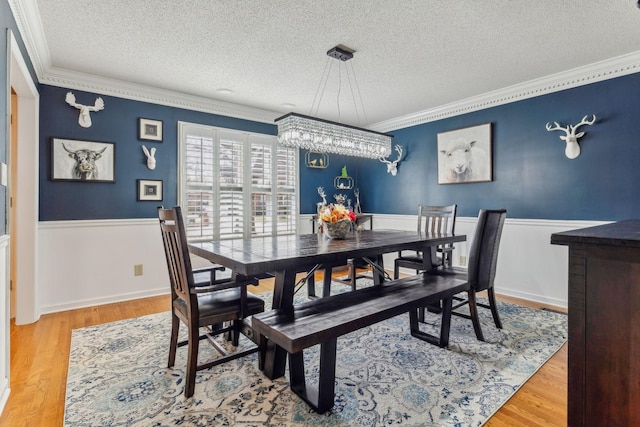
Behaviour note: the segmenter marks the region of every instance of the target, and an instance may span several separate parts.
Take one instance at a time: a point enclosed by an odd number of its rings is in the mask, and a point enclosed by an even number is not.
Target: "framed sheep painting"
[[[448,184],[482,182],[492,181],[492,156],[491,123],[444,132],[437,134],[438,184]]]

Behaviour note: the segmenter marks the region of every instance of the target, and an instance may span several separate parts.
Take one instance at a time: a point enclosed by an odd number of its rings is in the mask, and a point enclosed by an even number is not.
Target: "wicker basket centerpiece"
[[[351,219],[343,219],[333,223],[324,223],[324,231],[326,236],[332,239],[345,239],[347,234],[351,229]]]

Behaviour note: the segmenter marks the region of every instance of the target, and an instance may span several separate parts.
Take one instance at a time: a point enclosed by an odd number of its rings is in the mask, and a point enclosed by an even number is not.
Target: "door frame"
[[[15,246],[16,285],[14,289],[16,293],[15,325],[32,323],[38,320],[40,315],[39,311],[37,286],[38,270],[38,206],[39,194],[38,190],[39,168],[39,94],[13,32],[8,29],[8,67],[9,85],[7,92],[9,100],[12,87],[18,96],[18,114],[20,118],[18,125],[17,150],[16,154],[17,164],[10,164],[8,168],[17,170],[18,182],[10,183],[9,188],[14,190],[15,194],[10,194],[7,190],[7,197],[13,197],[16,217],[7,219],[15,222],[17,242],[10,238],[10,244]]]

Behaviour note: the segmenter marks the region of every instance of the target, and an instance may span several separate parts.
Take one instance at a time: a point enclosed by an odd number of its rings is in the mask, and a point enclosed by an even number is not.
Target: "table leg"
[[[307,287],[308,297],[311,298],[316,297],[315,290],[315,273],[308,278],[307,283]]]
[[[375,259],[375,263],[379,266],[379,269],[375,268],[372,269],[373,277],[375,286],[376,285],[380,285],[383,281],[384,283],[385,278],[383,274],[384,270],[383,254],[378,254]]]
[[[323,286],[322,297],[324,298],[330,296],[331,289],[332,269],[331,267],[327,267],[324,271]]]
[[[296,274],[295,270],[275,271],[274,289],[272,307],[273,308],[285,309],[293,306],[293,299],[295,284]],[[287,352],[267,339],[264,351],[264,357],[262,369],[263,373],[270,379],[275,379],[284,376],[287,357]]]

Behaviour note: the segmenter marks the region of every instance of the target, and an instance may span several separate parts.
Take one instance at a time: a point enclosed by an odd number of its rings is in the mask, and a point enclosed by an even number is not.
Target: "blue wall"
[[[393,131],[394,143],[404,146],[405,156],[395,177],[387,173],[385,165],[376,160],[330,155],[328,169],[305,168],[303,151],[300,155],[300,213],[314,213],[318,201],[317,186],[323,186],[330,202],[335,194],[344,193],[353,199],[353,191],[339,191],[332,186],[344,165],[360,190],[362,207],[365,212],[388,214],[415,214],[419,203],[440,205],[458,203],[460,216],[475,216],[480,208],[506,207],[511,218],[590,220],[620,220],[640,216],[640,199],[637,188],[640,181],[640,120],[640,73],[626,76],[403,129]],[[156,202],[136,202],[136,179],[164,179],[164,206],[176,203],[177,121],[185,121],[275,135],[276,127],[272,125],[105,96],[105,110],[92,114],[93,127],[86,129],[77,125],[78,111],[63,102],[67,89],[42,85],[40,118],[40,220],[58,220],[154,217]],[[438,133],[484,123],[492,123],[493,157],[493,181],[485,183],[437,185],[436,137]],[[116,183],[74,183],[49,181],[51,137],[116,142]],[[597,115],[596,125],[581,128],[587,133],[580,141],[583,153],[575,160],[566,159],[560,132],[547,132],[545,126],[546,122],[576,123],[585,115]],[[137,140],[138,117],[164,120],[164,143]],[[142,144],[157,147],[158,168],[154,171],[146,169]],[[74,90],[79,103],[92,104],[98,95]],[[4,155],[5,140],[0,142],[0,160]],[[0,204],[4,199],[4,189],[0,189]]]
[[[79,111],[65,103],[65,95],[70,90],[41,84],[40,91],[40,221],[66,220],[144,218],[155,217],[157,205],[174,206],[177,200],[177,121],[183,121],[267,134],[276,134],[276,125],[255,122],[90,93],[72,90],[78,103],[92,106],[96,98],[101,95],[105,103],[104,110],[91,113],[92,126],[84,129],[78,125]],[[50,180],[51,173],[50,154],[52,137],[115,143],[116,183],[63,182]],[[137,179],[163,179],[163,202],[137,201]],[[163,121],[163,143],[138,139],[138,121],[140,117]],[[157,168],[152,171],[147,168],[142,146],[157,148]]]
[[[640,95],[640,74],[634,74],[421,125],[393,131],[395,144],[403,145],[406,157],[401,163],[396,178],[386,173],[386,166],[375,160],[360,160],[357,169],[349,171],[357,177],[364,211],[391,214],[415,214],[419,203],[437,205],[457,203],[459,216],[476,216],[479,208],[506,208],[510,218],[589,220],[618,220],[640,217]],[[492,122],[493,156],[493,182],[465,184],[437,185],[437,133]],[[572,161],[564,155],[565,143],[559,139],[563,132],[549,132],[544,128],[547,122],[557,121],[563,125],[578,123],[584,115],[596,114],[597,120],[593,126],[584,126],[579,130],[587,132],[580,140],[581,155]],[[312,213],[319,197],[304,189],[321,181],[327,186],[327,178],[307,172],[302,177],[302,208],[304,213]],[[344,161],[337,156],[330,156],[330,168]]]
[[[637,189],[640,178],[640,144],[637,139],[640,134],[640,73],[395,131],[394,143],[402,145],[406,155],[395,178],[386,172],[386,166],[378,161],[329,154],[329,167],[325,169],[306,168],[302,151],[300,158],[301,213],[313,213],[318,200],[317,187],[323,186],[330,202],[334,194],[345,193],[353,199],[353,191],[339,191],[332,186],[344,165],[360,190],[363,210],[367,212],[393,214],[414,214],[418,204],[458,204],[460,216],[475,216],[480,208],[505,207],[512,218],[595,220],[617,220],[640,216],[640,199]],[[42,85],[41,90],[41,113],[40,220],[55,220],[154,217],[156,202],[136,202],[136,179],[163,179],[165,183],[163,204],[172,206],[176,201],[177,120],[271,134],[276,132],[276,126],[105,96],[105,110],[92,114],[93,127],[86,129],[77,125],[78,111],[63,102],[67,89]],[[493,181],[484,183],[437,185],[436,137],[438,133],[483,123],[492,123],[493,155]],[[50,182],[49,149],[51,137],[116,142],[116,184]],[[598,116],[595,125],[581,128],[587,133],[580,141],[582,153],[575,161],[565,158],[561,132],[547,132],[545,126],[546,122],[575,123],[588,114]],[[140,116],[164,121],[164,143],[137,140],[137,120]],[[157,147],[158,168],[153,172],[146,168],[142,144]],[[92,104],[98,95],[73,90],[79,103]]]

